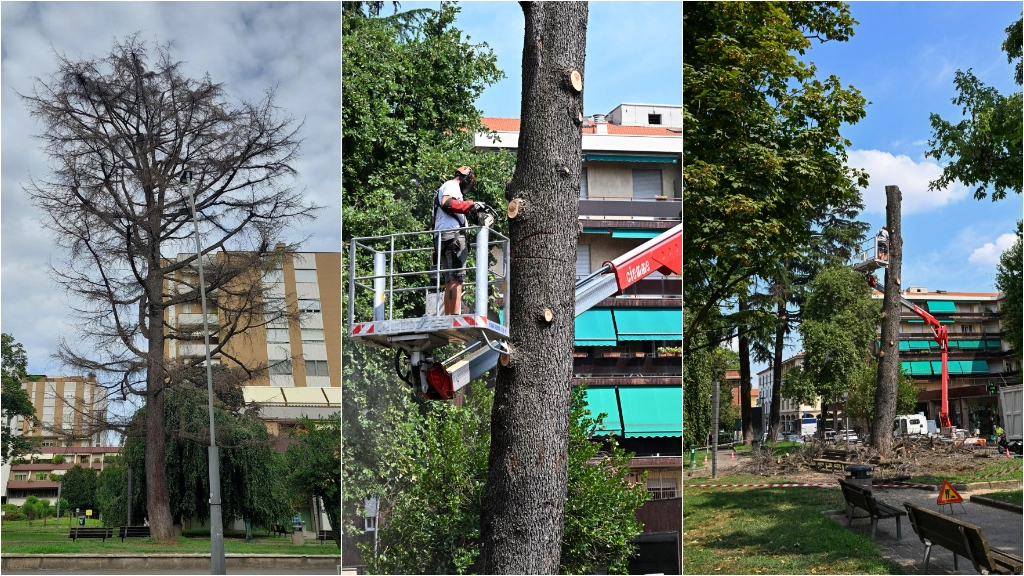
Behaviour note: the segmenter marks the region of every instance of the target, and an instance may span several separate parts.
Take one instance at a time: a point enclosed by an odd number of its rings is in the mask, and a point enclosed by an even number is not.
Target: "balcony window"
[[[27,481],[28,477],[27,473],[15,473],[14,476],[14,480],[17,481]]]
[[[299,299],[298,304],[299,310],[304,313],[321,312],[321,304],[319,299]]]
[[[648,114],[648,125],[662,125],[662,118],[661,114]]]
[[[658,477],[652,478],[649,477],[647,483],[647,489],[652,495],[652,499],[665,499],[677,497],[676,478],[662,478]]]
[[[264,284],[268,284],[283,283],[283,271],[279,269],[274,270],[270,270],[263,273],[262,280]]]
[[[271,343],[289,343],[289,331],[286,329],[267,329],[267,341]]]
[[[292,375],[292,367],[291,360],[284,360],[270,365],[269,369],[270,375]]]
[[[327,361],[311,360],[305,360],[305,370],[307,376],[329,376],[328,369],[328,365]]]
[[[302,343],[324,343],[325,341],[324,329],[302,329],[301,332]]]
[[[295,270],[295,279],[296,283],[318,283],[317,274],[316,270],[301,269],[303,270]]]
[[[576,275],[578,278],[587,276],[591,273],[590,262],[590,244],[578,244],[576,250]]]
[[[641,169],[634,169],[632,172],[633,198],[648,198],[652,199],[662,195],[662,185],[661,170]]]
[[[587,168],[585,167],[581,169],[580,184],[580,198],[588,198],[588,191]]]

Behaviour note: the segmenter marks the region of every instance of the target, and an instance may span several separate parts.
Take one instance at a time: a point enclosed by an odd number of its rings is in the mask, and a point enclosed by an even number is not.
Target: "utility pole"
[[[183,170],[180,183],[187,185],[189,203],[193,219],[201,300],[201,310],[203,322],[208,392],[208,401],[210,432],[210,445],[208,453],[208,459],[210,490],[211,561],[211,575],[226,575],[226,565],[221,504],[218,448],[216,444],[212,384],[212,365],[205,284],[200,235],[194,197],[192,170]]]

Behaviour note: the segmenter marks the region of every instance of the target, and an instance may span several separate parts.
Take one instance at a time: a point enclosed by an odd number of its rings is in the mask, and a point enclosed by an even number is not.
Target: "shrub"
[[[64,456],[60,454],[55,454],[52,460],[52,464],[57,465],[64,464],[65,460]]]

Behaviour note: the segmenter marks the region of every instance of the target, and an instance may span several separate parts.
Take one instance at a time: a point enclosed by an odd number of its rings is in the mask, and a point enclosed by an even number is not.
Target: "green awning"
[[[899,350],[902,351],[909,351],[911,347],[910,346],[910,342],[908,341],[900,341],[899,344]]]
[[[955,320],[951,319],[939,319],[937,320],[941,323],[955,323]]]
[[[677,164],[680,160],[675,156],[636,155],[612,154],[607,154],[587,153],[582,156],[583,161],[619,162],[642,163],[662,163]]]
[[[933,314],[938,313],[956,313],[955,303],[950,301],[927,301],[928,311]]]
[[[664,230],[614,230],[612,233],[612,238],[629,238],[650,239],[658,236],[665,232]]]
[[[901,362],[901,372],[906,373],[904,374],[909,374],[911,373],[911,369],[910,362]]]
[[[980,349],[984,346],[984,342],[979,340],[959,340],[959,349],[975,350]]]
[[[987,362],[983,360],[975,360],[971,361],[961,361],[961,364],[964,370],[964,373],[975,374],[989,374],[989,367]]]
[[[587,408],[595,419],[602,412],[607,414],[602,423],[602,428],[597,435],[605,435],[610,434],[621,435],[621,425],[618,404],[614,388],[588,388],[585,392],[585,398],[588,405]]]
[[[610,230],[603,228],[583,228],[581,233],[596,234],[608,234]]]
[[[999,340],[987,340],[986,343],[987,347],[991,349],[1001,349],[1001,341]]]
[[[924,320],[920,319],[910,319],[906,321],[910,323],[924,323]]]
[[[618,308],[613,311],[617,335],[619,340],[682,340],[682,308]]]
[[[623,386],[618,389],[624,423],[625,437],[682,437],[682,386]]]
[[[926,361],[920,362],[910,362],[910,371],[911,375],[918,376],[925,376],[932,375],[932,371],[930,363]]]
[[[617,345],[615,327],[610,309],[593,309],[585,312],[575,319],[574,346],[613,346]]]
[[[911,350],[925,350],[929,348],[929,344],[928,341],[918,340],[913,341],[909,341],[909,346]]]
[[[958,349],[959,347],[957,341],[952,340],[948,340],[950,341],[947,341],[948,347],[948,349]],[[938,347],[938,343],[936,343],[936,347]]]
[[[962,375],[965,373],[961,365],[961,361],[948,361],[948,373],[951,375]],[[941,362],[938,362],[939,366],[939,370],[941,370]],[[938,373],[941,374],[941,372]]]
[[[931,364],[934,375],[941,376],[941,361],[932,361]],[[949,362],[949,369],[952,370],[952,362]]]

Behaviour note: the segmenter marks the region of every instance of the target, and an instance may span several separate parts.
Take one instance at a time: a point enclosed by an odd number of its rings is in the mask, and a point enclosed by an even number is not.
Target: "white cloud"
[[[960,200],[968,196],[968,190],[957,181],[944,190],[928,191],[928,183],[939,178],[942,172],[941,166],[936,163],[925,160],[917,162],[905,155],[894,155],[888,152],[877,150],[853,150],[848,153],[848,166],[866,170],[869,175],[870,186],[862,193],[866,212],[885,213],[885,185],[898,185],[902,193],[902,211],[904,215],[917,212],[925,212]]]
[[[976,249],[968,259],[969,262],[976,265],[980,268],[994,269],[999,262],[999,258],[1002,253],[1013,245],[1016,240],[1016,234],[1008,233],[998,237],[995,243],[989,242]]]

